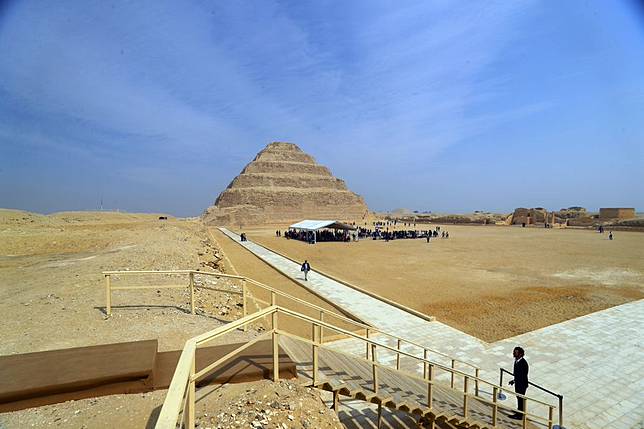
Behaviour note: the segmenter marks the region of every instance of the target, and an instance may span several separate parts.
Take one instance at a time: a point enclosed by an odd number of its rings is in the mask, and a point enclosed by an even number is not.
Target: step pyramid
[[[350,191],[343,180],[334,177],[327,167],[319,165],[312,156],[305,153],[294,143],[274,142],[266,146],[242,171],[217,198],[213,206],[206,209],[202,217],[207,224],[216,225],[242,225],[280,223],[310,219],[355,220],[363,219],[368,213],[368,208],[362,197]]]

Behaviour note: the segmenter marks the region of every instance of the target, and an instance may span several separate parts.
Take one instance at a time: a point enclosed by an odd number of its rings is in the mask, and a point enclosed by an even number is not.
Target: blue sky
[[[644,10],[637,2],[545,1],[472,2],[312,1],[274,2],[79,1],[51,2],[28,1],[0,2],[0,206],[44,212],[98,208],[102,197],[104,208],[191,216],[200,214],[269,141],[293,141],[344,180],[376,210],[404,208],[444,212],[509,211],[515,207],[626,206],[644,210]]]

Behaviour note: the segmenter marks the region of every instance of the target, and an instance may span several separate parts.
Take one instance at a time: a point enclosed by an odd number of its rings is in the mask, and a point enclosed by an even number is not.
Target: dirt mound
[[[362,198],[348,189],[344,181],[333,176],[327,167],[318,165],[313,157],[305,153],[296,144],[275,142],[270,144],[255,157],[217,198],[214,205],[205,210],[202,219],[209,225],[258,224],[293,221],[308,218],[359,219],[368,214],[368,208]]]
[[[301,386],[292,381],[282,380],[276,383],[266,380],[261,380],[253,383],[232,384],[222,385],[214,391],[203,405],[198,403],[198,408],[196,414],[196,427],[229,428],[237,427],[250,428],[294,428],[339,429],[343,427],[334,411],[327,408],[320,398],[319,391],[314,389]]]
[[[48,224],[52,223],[52,219],[45,215],[19,210],[7,209],[0,209],[0,225],[7,226],[15,225],[14,226],[33,224]]]

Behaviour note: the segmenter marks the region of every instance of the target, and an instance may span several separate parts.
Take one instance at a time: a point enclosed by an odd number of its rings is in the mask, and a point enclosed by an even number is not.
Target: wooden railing
[[[357,321],[346,316],[324,308],[288,294],[250,278],[243,276],[195,270],[172,270],[156,271],[149,270],[145,271],[105,271],[106,303],[106,312],[109,317],[112,313],[112,291],[121,290],[172,288],[188,288],[190,293],[191,313],[195,315],[195,288],[205,288],[195,283],[195,276],[207,276],[237,280],[241,281],[242,297],[242,318],[249,313],[249,299],[255,302],[256,309],[260,310],[264,306],[276,305],[278,296],[281,300],[280,305],[284,307],[289,303],[297,303],[311,309],[321,321],[336,321],[343,325],[347,325],[365,333],[365,337],[369,338],[379,335],[396,344],[395,348],[387,347],[396,353],[396,369],[400,370],[400,359],[403,347],[410,348],[414,350],[425,359],[442,360],[448,364],[454,369],[464,368],[473,376],[478,378],[480,374],[480,368],[468,362],[457,359],[445,353],[441,352],[375,327]],[[188,276],[188,281],[185,285],[149,286],[124,286],[116,287],[112,285],[111,276],[150,275],[159,275],[175,274]],[[250,284],[270,294],[270,301],[251,295],[249,289]],[[366,356],[369,360],[370,347],[366,345]],[[384,344],[376,341],[380,338],[371,338],[374,343],[384,346]],[[451,376],[451,383],[453,388],[455,384],[455,377]],[[480,385],[476,382],[474,388],[478,392]]]
[[[238,354],[245,349],[264,339],[270,334],[273,338],[273,350],[274,354],[273,365],[274,370],[279,364],[279,358],[277,354],[277,346],[274,328],[210,364],[197,373],[196,368],[196,351],[197,347],[207,343],[225,334],[247,326],[251,323],[261,320],[274,313],[274,308],[270,307],[225,325],[219,328],[188,340],[185,345],[179,360],[156,424],[157,428],[175,429],[180,415],[183,411],[184,422],[186,428],[194,428],[195,416],[196,388],[196,382],[202,377]]]
[[[319,349],[324,348],[336,353],[349,354],[351,358],[367,362],[372,368],[372,391],[377,394],[379,386],[378,373],[380,368],[397,371],[377,361],[377,349],[383,349],[395,352],[400,356],[415,360],[423,365],[425,369],[423,377],[413,374],[405,373],[400,376],[420,381],[426,384],[427,409],[434,409],[434,390],[437,385],[462,395],[462,412],[459,417],[468,420],[471,408],[470,401],[474,400],[492,406],[489,417],[493,428],[497,426],[499,410],[519,412],[517,409],[498,403],[497,399],[500,392],[503,391],[525,400],[522,427],[526,429],[528,419],[541,423],[551,429],[556,406],[506,390],[499,386],[455,369],[376,342],[369,338],[356,333],[276,305],[272,305],[255,313],[187,341],[176,369],[156,425],[160,429],[175,429],[182,412],[185,428],[194,428],[195,416],[196,381],[208,374],[243,350],[270,335],[272,342],[273,381],[279,380],[279,337],[283,335],[310,344],[313,364],[312,375],[314,386],[319,380]],[[197,372],[195,370],[196,348],[221,336],[244,327],[259,320],[271,317],[270,330],[261,336],[233,351]],[[321,329],[331,330],[365,343],[366,347],[371,349],[371,359],[324,347]],[[279,315],[298,319],[311,325],[311,339],[297,336],[280,328]],[[452,379],[463,377],[463,390],[453,388],[453,383],[443,385],[436,377],[436,371],[444,371],[452,374]],[[479,392],[470,392],[470,381],[492,389],[492,399],[483,398]],[[527,412],[534,405],[541,407],[547,416]]]

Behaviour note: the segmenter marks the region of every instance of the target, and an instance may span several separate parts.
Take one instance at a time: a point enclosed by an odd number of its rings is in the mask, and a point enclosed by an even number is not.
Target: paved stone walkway
[[[644,429],[644,300],[625,304],[493,343],[487,343],[437,321],[429,322],[355,290],[313,271],[309,275],[309,281],[305,282],[299,265],[251,241],[239,242],[239,236],[224,228],[220,228],[222,232],[287,275],[353,313],[374,326],[481,367],[481,378],[498,383],[499,368],[512,369],[512,349],[518,344],[526,349],[526,358],[530,364],[530,380],[564,396],[564,427],[580,429],[631,428]],[[335,347],[363,349],[364,345],[352,340],[334,342]],[[528,391],[529,396],[555,403],[553,397],[530,387]],[[384,354],[378,357],[384,361],[395,358]]]

